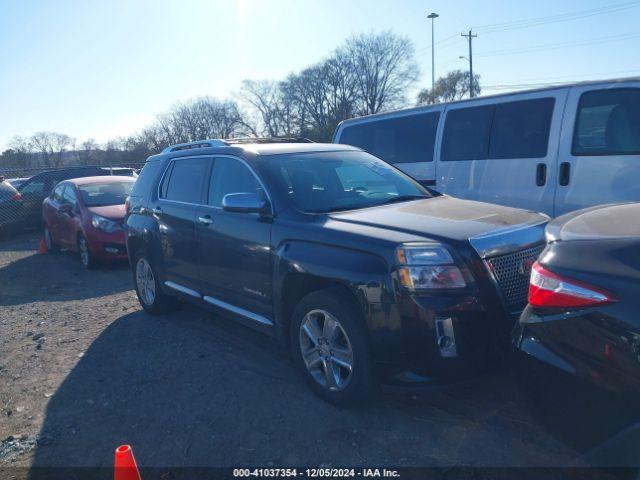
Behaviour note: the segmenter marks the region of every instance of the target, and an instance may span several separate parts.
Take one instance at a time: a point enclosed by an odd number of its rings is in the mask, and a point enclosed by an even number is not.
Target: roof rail
[[[235,138],[224,140],[228,145],[237,144],[251,144],[280,143],[315,143],[311,140],[303,137],[244,137],[240,138]]]
[[[220,147],[238,144],[252,144],[256,143],[260,144],[273,143],[314,143],[313,141],[303,137],[241,137],[243,138],[221,139],[212,139],[186,143],[182,143],[169,146],[162,150],[162,154],[172,152],[202,148]]]
[[[228,144],[225,140],[219,139],[212,139],[210,140],[205,140],[194,142],[182,143],[169,146],[163,149],[162,153],[168,153],[177,151],[194,149],[201,148],[219,147],[224,146],[228,146]]]

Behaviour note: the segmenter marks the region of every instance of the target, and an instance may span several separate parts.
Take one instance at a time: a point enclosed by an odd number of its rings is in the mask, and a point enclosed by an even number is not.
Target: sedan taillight
[[[616,301],[615,296],[609,292],[576,280],[565,278],[546,269],[537,262],[533,266],[530,281],[528,301],[533,307],[544,308],[583,308],[610,303]]]
[[[19,192],[16,192],[11,198],[11,200],[17,201],[21,201],[23,197],[22,196]]]

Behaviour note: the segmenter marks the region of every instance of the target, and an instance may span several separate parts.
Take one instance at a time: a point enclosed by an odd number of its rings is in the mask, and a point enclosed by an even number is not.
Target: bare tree
[[[99,150],[99,146],[93,138],[90,138],[82,142],[80,150],[78,152],[79,162],[84,165],[89,165],[94,164],[98,162],[98,158],[97,151]]]
[[[282,128],[283,124],[282,117],[282,96],[278,83],[264,80],[260,81],[244,80],[239,93],[239,97],[253,107],[260,117],[263,132],[268,136],[275,137],[282,135]]]
[[[363,34],[351,37],[339,51],[348,58],[354,73],[361,104],[360,114],[371,114],[399,106],[405,101],[407,89],[418,80],[419,70],[415,61],[413,44],[410,40],[387,31],[377,34]]]
[[[29,139],[21,136],[14,136],[9,142],[8,149],[4,151],[0,157],[2,167],[20,167],[24,168],[30,166],[31,162],[32,145],[30,144]]]
[[[468,71],[455,70],[450,72],[444,77],[440,77],[436,82],[432,90],[428,89],[424,89],[419,92],[417,99],[417,104],[430,104],[446,102],[460,99],[469,94],[469,81],[470,75]],[[473,90],[475,95],[481,94],[480,82],[480,75],[474,74]]]

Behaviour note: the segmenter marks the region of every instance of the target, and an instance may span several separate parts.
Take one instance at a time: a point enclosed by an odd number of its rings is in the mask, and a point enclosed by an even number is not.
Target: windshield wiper
[[[398,196],[392,197],[388,199],[381,203],[379,204],[381,205],[408,201],[427,198],[431,198],[430,197],[423,195],[400,195]]]

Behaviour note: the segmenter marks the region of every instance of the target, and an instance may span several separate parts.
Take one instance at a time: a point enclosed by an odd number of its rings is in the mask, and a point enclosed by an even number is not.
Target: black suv
[[[138,298],[146,311],[155,315],[175,306],[180,298],[212,307],[279,339],[289,350],[315,392],[337,404],[365,397],[377,377],[387,382],[440,383],[462,378],[482,369],[494,345],[508,346],[509,331],[526,302],[530,267],[544,246],[544,228],[549,218],[533,212],[459,199],[431,192],[395,168],[358,148],[342,145],[253,139],[249,140],[213,140],[173,146],[148,159],[129,198],[126,226],[127,246]]]

